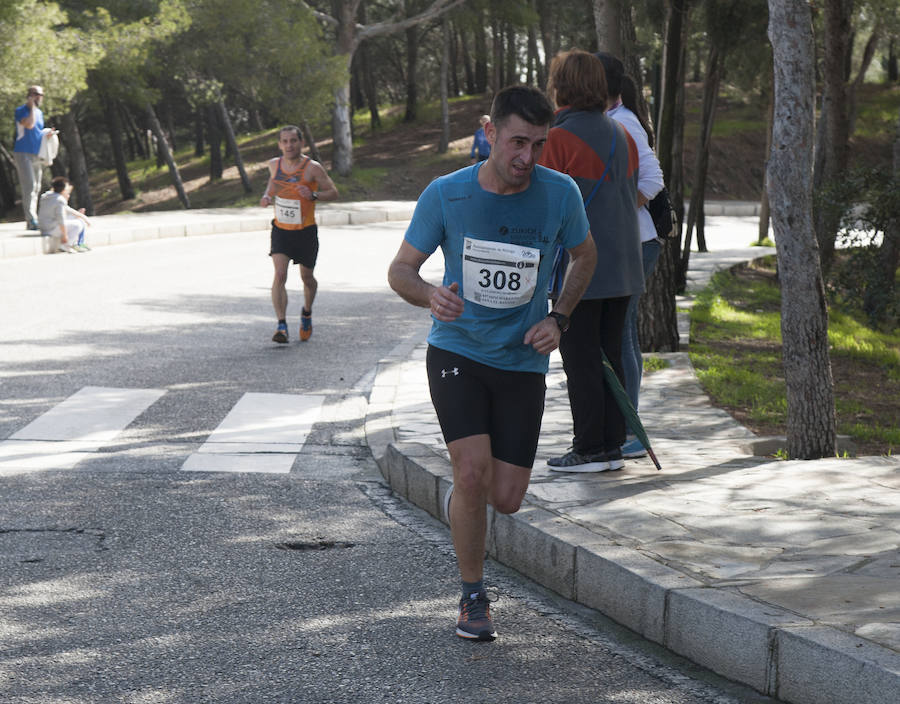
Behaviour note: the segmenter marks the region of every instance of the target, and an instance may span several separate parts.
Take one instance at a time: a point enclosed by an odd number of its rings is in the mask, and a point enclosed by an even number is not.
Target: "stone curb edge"
[[[711,587],[627,547],[616,545],[567,519],[528,502],[528,495],[518,514],[502,515],[488,508],[488,554],[562,596],[600,612],[642,636],[725,677],[792,704],[889,704],[900,690],[900,658],[890,650],[831,627],[823,626],[779,607],[753,600],[729,589]],[[366,438],[384,477],[392,490],[443,522],[440,500],[450,483],[452,469],[445,457],[422,443],[400,441],[395,435],[391,418],[400,370],[419,338],[400,346],[378,364],[366,417]]]

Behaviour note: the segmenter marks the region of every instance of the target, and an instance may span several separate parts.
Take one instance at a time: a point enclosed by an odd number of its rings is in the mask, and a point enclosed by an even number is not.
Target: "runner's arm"
[[[338,189],[323,167],[317,162],[312,162],[309,166],[312,173],[312,179],[318,185],[318,189],[315,193],[316,195],[315,200],[328,201],[336,200],[338,197]],[[313,191],[305,186],[300,186],[300,195],[307,198],[312,198]]]
[[[388,271],[388,282],[392,289],[408,302],[416,306],[430,308],[432,315],[439,320],[446,322],[454,320],[462,314],[465,302],[457,294],[459,287],[458,282],[453,282],[450,287],[432,285],[425,281],[419,273],[421,267],[430,255],[420,251],[404,240]]]
[[[277,166],[277,158],[269,161],[268,168],[269,168],[270,176],[263,194],[260,200],[260,207],[266,207],[274,201],[274,196],[272,192],[273,181]]]
[[[569,317],[589,284],[593,275],[596,263],[596,249],[592,235],[589,232],[584,242],[568,251],[570,259],[560,296],[553,307],[554,311]],[[558,323],[548,316],[530,328],[524,338],[523,343],[532,345],[539,354],[549,354],[558,347],[561,334]]]

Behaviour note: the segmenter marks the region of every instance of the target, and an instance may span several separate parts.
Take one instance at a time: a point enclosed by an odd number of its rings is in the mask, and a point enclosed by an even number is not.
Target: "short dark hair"
[[[61,193],[70,183],[69,179],[64,176],[57,176],[52,179],[51,184],[52,189],[54,192]]]
[[[585,51],[576,49],[557,54],[551,62],[548,83],[548,90],[559,107],[568,107],[574,110],[605,110],[608,95],[605,74],[601,61],[595,56]]]
[[[288,131],[293,131],[302,143],[304,140],[302,133],[299,127],[292,125],[287,125],[282,127],[279,131],[279,139],[281,133]]]
[[[511,115],[517,115],[525,121],[533,125],[540,126],[548,125],[552,122],[554,115],[553,107],[543,92],[534,87],[521,85],[513,85],[503,89],[496,94],[491,106],[490,119],[498,130]]]
[[[595,55],[600,59],[603,64],[608,88],[608,94],[614,96],[620,96],[622,91],[622,80],[625,73],[624,63],[614,55],[604,52],[599,52]]]

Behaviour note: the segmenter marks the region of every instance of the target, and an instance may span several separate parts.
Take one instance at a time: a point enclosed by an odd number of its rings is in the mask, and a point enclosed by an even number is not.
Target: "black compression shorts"
[[[490,436],[493,457],[505,462],[530,469],[534,463],[544,407],[545,389],[545,376],[541,373],[503,370],[479,363],[462,356],[429,345],[426,356],[426,365],[431,395],[446,443],[466,437],[483,434]]]
[[[317,259],[319,244],[317,234],[317,225],[312,225],[300,230],[286,230],[279,227],[272,222],[270,256],[277,253],[286,255],[295,263],[300,264],[310,269],[314,269]]]

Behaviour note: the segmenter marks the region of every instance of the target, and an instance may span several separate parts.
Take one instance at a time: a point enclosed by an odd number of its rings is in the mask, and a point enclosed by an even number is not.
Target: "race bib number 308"
[[[540,258],[540,249],[525,246],[481,240],[465,237],[463,249],[463,290],[465,299],[492,308],[510,308],[522,305],[530,301],[536,288]]]

